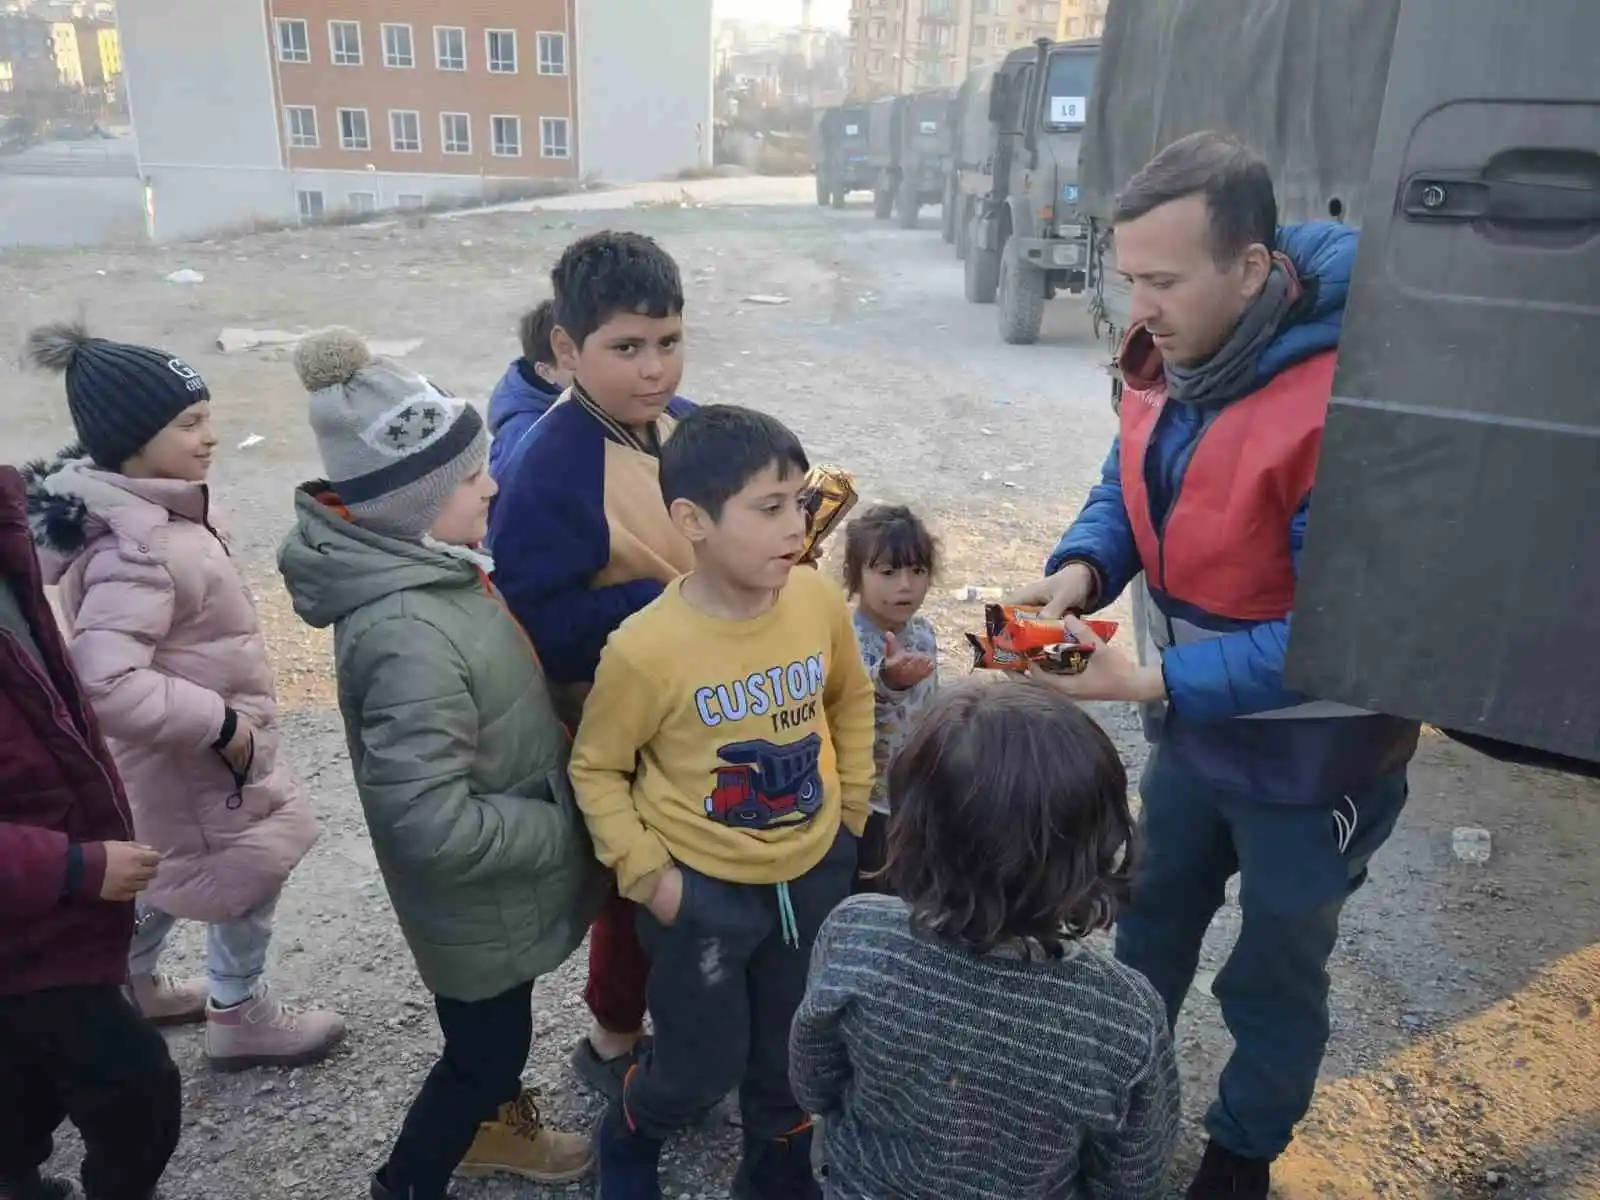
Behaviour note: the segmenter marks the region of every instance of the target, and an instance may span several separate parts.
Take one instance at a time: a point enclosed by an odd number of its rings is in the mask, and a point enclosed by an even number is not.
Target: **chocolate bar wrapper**
[[[841,468],[828,465],[817,465],[808,473],[802,497],[807,517],[807,532],[801,555],[801,562],[815,561],[825,540],[840,524],[855,505],[858,498],[853,477]]]

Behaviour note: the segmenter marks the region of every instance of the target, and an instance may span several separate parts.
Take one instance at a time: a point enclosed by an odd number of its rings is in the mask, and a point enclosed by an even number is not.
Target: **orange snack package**
[[[814,562],[818,556],[822,543],[841,523],[857,502],[857,494],[853,477],[841,468],[818,464],[808,473],[802,495],[807,517],[807,533],[799,562]]]
[[[1039,616],[1038,610],[990,603],[985,608],[985,632],[981,635],[968,633],[966,637],[973,651],[973,669],[995,669],[1025,672],[1031,664],[1055,674],[1078,674],[1085,670],[1095,645],[1078,641],[1059,619],[1046,619]],[[1109,641],[1117,631],[1117,622],[1085,619],[1086,624],[1101,641]]]

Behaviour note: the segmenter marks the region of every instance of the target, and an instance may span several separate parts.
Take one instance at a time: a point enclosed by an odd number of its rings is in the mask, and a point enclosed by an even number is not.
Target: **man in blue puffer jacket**
[[[524,356],[512,362],[492,393],[489,402],[489,427],[492,440],[489,453],[490,474],[500,483],[503,465],[526,433],[571,384],[572,374],[560,368],[552,347],[551,336],[554,328],[553,301],[546,300],[525,314],[518,326]]]
[[[1146,974],[1164,997],[1173,1024],[1195,976],[1202,939],[1234,873],[1241,875],[1242,931],[1213,988],[1236,1044],[1205,1122],[1210,1140],[1189,1199],[1268,1197],[1271,1166],[1309,1106],[1329,1031],[1327,960],[1336,942],[1341,906],[1365,879],[1369,858],[1391,833],[1406,798],[1406,766],[1417,745],[1417,723],[1309,698],[1285,688],[1283,673],[1297,570],[1358,234],[1331,222],[1278,229],[1272,180],[1262,159],[1233,139],[1202,132],[1172,144],[1130,181],[1114,216],[1118,269],[1131,283],[1133,325],[1121,349],[1120,434],[1081,512],[1047,562],[1048,578],[1013,599],[1062,615],[1103,607],[1143,574],[1135,606],[1146,666],[1104,646],[1081,676],[1046,680],[1077,698],[1141,702],[1154,746],[1142,783],[1145,854],[1117,932],[1117,956]],[[1094,636],[1068,617],[1079,637]]]

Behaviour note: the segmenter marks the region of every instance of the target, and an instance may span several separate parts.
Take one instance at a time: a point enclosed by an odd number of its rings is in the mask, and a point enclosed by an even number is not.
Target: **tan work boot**
[[[292,1011],[270,993],[265,984],[259,984],[250,998],[234,1008],[221,1009],[209,1004],[206,1013],[205,1051],[211,1067],[219,1071],[232,1072],[258,1067],[296,1067],[321,1061],[342,1038],[346,1027],[342,1016],[330,1011]]]
[[[134,1005],[145,1018],[159,1027],[197,1023],[205,1019],[207,1008],[208,986],[204,980],[177,980],[163,973],[151,973],[129,977],[129,990]]]
[[[524,1090],[516,1100],[502,1105],[496,1119],[482,1123],[471,1147],[454,1174],[461,1177],[480,1177],[498,1173],[514,1175],[537,1183],[558,1184],[576,1181],[588,1174],[592,1166],[593,1154],[588,1137],[545,1129],[533,1095]]]

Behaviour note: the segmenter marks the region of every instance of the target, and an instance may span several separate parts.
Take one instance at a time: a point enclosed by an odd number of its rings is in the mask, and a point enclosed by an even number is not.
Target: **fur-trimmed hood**
[[[162,561],[165,555],[164,529],[173,515],[202,524],[209,524],[209,490],[205,484],[176,480],[135,479],[97,468],[79,446],[69,446],[52,459],[31,461],[21,471],[26,486],[28,519],[46,581],[54,584],[96,539],[108,534],[115,536],[125,551],[148,561]]]

